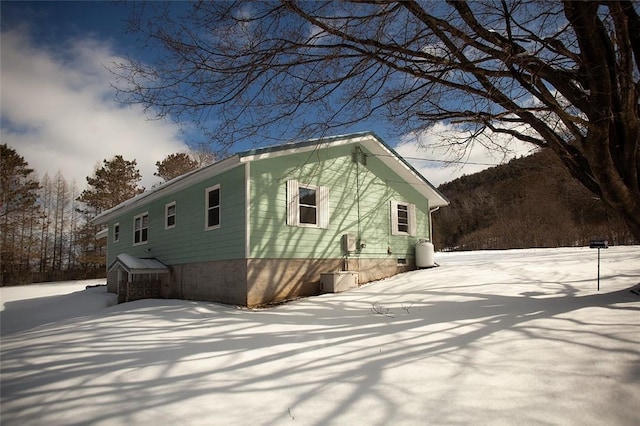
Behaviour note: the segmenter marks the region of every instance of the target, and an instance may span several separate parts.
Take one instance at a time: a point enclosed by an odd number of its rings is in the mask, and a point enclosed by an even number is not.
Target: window
[[[176,223],[176,204],[177,203],[174,202],[167,204],[165,206],[165,229],[170,229],[175,227]]]
[[[291,180],[287,182],[287,225],[294,226],[323,228],[324,229],[328,228],[329,222],[329,191],[327,187],[300,184],[295,180]]]
[[[391,235],[407,235],[416,236],[416,218],[415,205],[407,203],[399,202],[391,200]]]
[[[205,216],[206,218],[205,227],[207,230],[211,229],[215,229],[220,227],[220,187],[221,186],[217,185],[213,187],[207,188],[206,193],[206,211]]]
[[[299,189],[299,219],[300,224],[304,224],[317,225],[318,221],[317,214],[317,204],[316,189],[314,188],[301,186]]]
[[[145,244],[148,240],[148,233],[149,217],[148,213],[144,213],[134,217],[134,245]]]
[[[406,205],[398,204],[397,209],[397,228],[398,232],[402,232],[409,233],[409,219],[408,206]]]
[[[113,242],[119,242],[119,239],[120,227],[119,223],[115,223],[113,229]]]

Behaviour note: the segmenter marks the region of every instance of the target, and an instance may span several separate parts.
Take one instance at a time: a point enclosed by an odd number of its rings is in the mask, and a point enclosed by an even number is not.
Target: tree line
[[[142,177],[138,169],[136,160],[127,160],[120,155],[104,160],[86,180],[86,188],[81,191],[75,181],[68,181],[59,170],[53,177],[46,174],[39,180],[34,171],[17,151],[6,144],[1,144],[0,152],[0,286],[49,281],[96,278],[105,276],[106,240],[96,237],[100,229],[91,222],[97,215],[144,191],[139,184]],[[214,161],[214,154],[201,150],[187,153],[171,154],[161,161],[156,162],[157,171],[155,175],[166,181]]]
[[[574,179],[550,150],[546,149],[529,156],[512,160],[507,164],[491,168],[475,174],[462,177],[438,187],[451,201],[451,205],[434,213],[434,242],[437,248],[443,250],[469,250],[577,246],[588,246],[590,239],[601,238],[606,239],[613,245],[633,244],[637,242],[622,217]]]

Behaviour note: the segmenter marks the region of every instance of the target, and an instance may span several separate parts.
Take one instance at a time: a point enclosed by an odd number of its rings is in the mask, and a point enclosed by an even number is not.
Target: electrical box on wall
[[[355,235],[347,233],[342,236],[342,240],[343,250],[346,252],[351,252],[356,251],[356,239]]]

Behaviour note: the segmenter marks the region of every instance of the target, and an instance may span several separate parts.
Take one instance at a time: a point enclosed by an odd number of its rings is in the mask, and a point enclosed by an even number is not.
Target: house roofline
[[[416,179],[412,184],[420,185],[424,184],[428,187],[428,191],[418,191],[430,201],[437,201],[434,203],[430,203],[431,207],[439,207],[449,205],[449,201],[441,192],[407,161],[374,132],[369,131],[314,139],[254,149],[238,154],[242,162],[251,161],[278,156],[315,150],[320,148],[333,146],[360,143],[371,151],[379,151],[375,148],[375,143],[379,144],[386,153],[377,155],[382,161],[394,171],[406,179]],[[376,156],[376,152],[371,153]]]
[[[94,218],[92,222],[97,225],[106,223],[114,217],[130,211],[136,209],[139,202],[143,201],[150,202],[162,197],[179,191],[195,183],[217,175],[224,172],[241,165],[240,158],[237,154],[212,164],[192,171],[168,181],[149,191],[145,192],[125,201],[110,209],[103,212]]]
[[[132,198],[102,213],[92,220],[94,224],[103,224],[117,216],[135,209],[142,200],[149,202],[164,196],[171,194],[198,182],[215,176],[245,163],[262,159],[336,146],[359,143],[396,173],[412,185],[429,201],[430,207],[441,207],[449,204],[448,199],[419,172],[392,148],[373,132],[368,131],[313,139],[261,148],[253,149],[238,153],[210,165],[200,168],[162,184],[156,188]]]
[[[303,141],[292,142],[248,150],[238,154],[243,161],[251,161],[269,157],[273,155],[283,155],[298,152],[302,152],[317,149],[320,144],[328,146],[340,141],[344,142],[341,144],[348,144],[356,142],[356,139],[362,139],[368,137],[374,137],[383,144],[382,140],[370,131],[365,132],[358,132],[342,135],[338,135],[311,139]]]

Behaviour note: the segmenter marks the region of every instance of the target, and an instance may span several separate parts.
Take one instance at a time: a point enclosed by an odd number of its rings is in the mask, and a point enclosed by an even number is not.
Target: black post
[[[597,285],[597,290],[599,293],[600,283],[600,248],[598,248],[598,264],[597,269],[598,267]]]
[[[606,240],[591,240],[589,248],[597,248],[598,250],[598,264],[597,289],[599,293],[600,283],[600,250],[603,249],[607,249],[608,247],[608,241]]]

